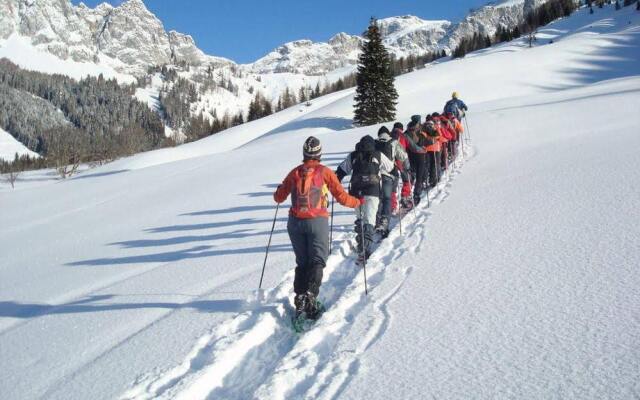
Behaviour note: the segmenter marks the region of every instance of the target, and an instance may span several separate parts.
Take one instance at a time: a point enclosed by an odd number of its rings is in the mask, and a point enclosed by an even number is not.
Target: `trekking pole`
[[[429,180],[429,170],[428,170],[426,165],[428,156],[428,151],[425,155],[425,162],[423,163],[425,171],[424,173],[427,174],[427,180]],[[430,208],[430,202],[429,189],[429,185],[427,185],[426,193],[427,201],[427,208]]]
[[[469,126],[466,115],[464,117],[464,121],[468,138],[468,141],[471,141],[471,137],[470,133]]]
[[[279,206],[279,202],[276,207],[275,213],[271,230],[268,242],[266,249],[265,257],[262,270],[261,276],[260,278],[259,289],[260,291],[263,280],[268,255],[271,242],[276,222]]]
[[[335,199],[336,198],[332,197],[331,208],[330,231],[330,250],[332,246],[332,237],[333,229],[334,211],[334,203]]]
[[[364,216],[364,210],[361,210],[360,215],[361,240],[362,247],[363,265],[364,280],[365,286],[365,294],[368,295],[367,279],[366,270],[366,253],[364,235],[364,226],[363,222]],[[364,206],[359,206],[362,207]]]

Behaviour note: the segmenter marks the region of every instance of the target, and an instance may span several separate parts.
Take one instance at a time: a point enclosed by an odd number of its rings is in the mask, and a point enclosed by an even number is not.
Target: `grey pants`
[[[300,219],[290,215],[288,221],[287,228],[290,239],[295,253],[297,266],[295,271],[294,290],[296,294],[303,294],[309,291],[317,297],[322,280],[323,270],[330,252],[328,217],[322,217],[307,219]]]
[[[356,221],[355,230],[357,234],[356,238],[358,247],[358,252],[361,253],[366,252],[367,257],[371,254],[373,241],[374,229],[376,222],[376,218],[380,202],[380,198],[376,196],[364,196],[365,200],[365,205],[356,208],[356,217],[362,222],[364,233],[361,229],[360,222]],[[362,246],[364,241],[364,250]]]
[[[382,179],[381,194],[379,202],[378,213],[379,217],[385,217],[388,219],[390,218],[392,205],[392,194],[397,186],[397,181],[395,177],[391,177],[383,174]]]
[[[376,218],[380,201],[380,198],[376,196],[364,196],[365,202],[363,206],[356,208],[356,216],[358,219],[362,219],[364,224],[368,224],[375,227],[376,223]]]

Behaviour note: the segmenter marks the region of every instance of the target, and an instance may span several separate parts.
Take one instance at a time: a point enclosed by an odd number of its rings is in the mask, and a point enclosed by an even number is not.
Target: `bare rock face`
[[[147,9],[142,0],[128,0],[116,8],[104,3],[93,9],[83,4],[74,7],[69,0],[0,0],[0,39],[5,39],[14,33],[30,38],[33,45],[39,49],[51,53],[64,60],[69,59],[81,62],[98,62],[102,59],[108,60],[120,72],[137,75],[144,74],[149,66],[185,61],[192,65],[198,65],[212,60],[195,45],[192,37],[176,32],[166,32],[161,21]],[[222,58],[213,58],[214,61],[222,62]]]
[[[422,55],[429,52],[439,50],[440,46],[440,42],[447,32],[447,30],[451,24],[449,21],[427,21],[414,16],[406,15],[408,16],[386,18],[379,21],[384,43],[391,53],[398,57],[406,57],[410,55]]]
[[[546,0],[506,0],[504,1],[482,7],[470,13],[462,21],[451,28],[441,44],[453,50],[460,42],[464,37],[471,36],[475,33],[485,36],[493,36],[500,25],[511,29],[518,25],[530,11],[546,2]]]
[[[142,0],[127,0],[116,8],[104,3],[92,9],[82,3],[75,8],[70,0],[0,0],[0,41],[14,34],[29,38],[33,45],[60,58],[83,62],[107,63],[119,72],[144,76],[149,66],[185,62],[190,65],[235,66],[230,60],[207,55],[197,47],[192,37],[175,31],[166,32],[161,21],[147,9]],[[463,37],[478,33],[482,35],[493,35],[500,24],[512,28],[531,10],[547,0],[505,0],[474,11],[456,25],[446,21],[429,21],[410,15],[378,20],[385,45],[395,57],[404,57],[455,48]],[[356,65],[362,41],[362,36],[339,33],[325,43],[300,40],[284,44],[252,64],[243,65],[241,69],[258,74],[265,73],[288,72],[310,75],[324,74],[339,68]]]

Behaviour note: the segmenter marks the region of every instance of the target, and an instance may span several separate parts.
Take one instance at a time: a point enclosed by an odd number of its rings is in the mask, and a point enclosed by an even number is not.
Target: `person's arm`
[[[468,110],[468,108],[465,103],[461,100],[460,101],[462,107],[460,107],[466,111]]]
[[[416,143],[415,143],[410,135],[405,135],[408,147],[409,150],[415,153],[426,153],[425,149],[420,146]]]
[[[329,190],[337,201],[344,206],[351,208],[355,208],[361,206],[361,201],[357,198],[350,195],[345,191],[343,187],[335,173],[329,168],[324,168],[323,174],[324,182],[326,183]]]
[[[274,200],[278,203],[282,203],[286,200],[290,193],[293,179],[295,172],[297,168],[289,173],[282,183],[278,187],[273,196]]]
[[[348,175],[352,172],[351,159],[351,154],[349,154],[338,167],[336,170],[335,174],[337,175],[337,179],[338,179],[340,183],[344,178],[344,177]]]

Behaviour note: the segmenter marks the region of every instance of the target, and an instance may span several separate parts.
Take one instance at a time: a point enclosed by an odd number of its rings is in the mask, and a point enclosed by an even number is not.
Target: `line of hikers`
[[[435,113],[427,115],[423,123],[420,115],[413,115],[405,130],[402,123],[396,122],[390,132],[384,125],[378,131],[378,140],[369,135],[362,137],[354,149],[334,171],[320,163],[322,148],[320,141],[314,136],[307,138],[303,146],[303,163],[289,173],[273,195],[277,203],[283,203],[291,193],[292,200],[287,228],[296,258],[294,285],[296,316],[304,312],[307,318],[314,319],[318,317],[319,309],[317,299],[325,265],[330,252],[328,198],[329,191],[339,203],[356,211],[355,230],[357,234],[358,250],[361,259],[366,260],[372,252],[376,231],[383,238],[388,237],[390,218],[402,209],[407,210],[413,208],[429,190],[437,185],[442,175],[455,159],[461,146],[464,129],[461,120],[468,108],[455,92],[445,106],[443,114]],[[341,182],[349,174],[351,178],[348,193],[343,187]]]

